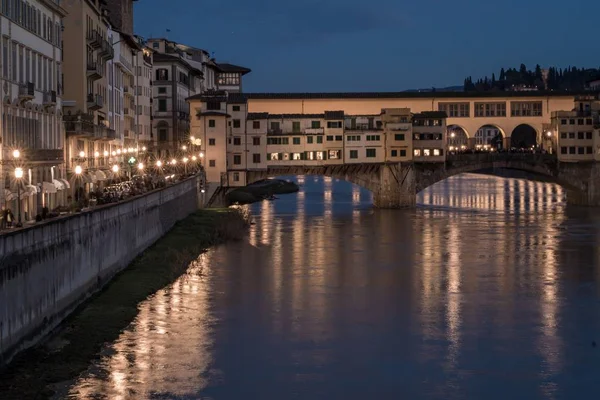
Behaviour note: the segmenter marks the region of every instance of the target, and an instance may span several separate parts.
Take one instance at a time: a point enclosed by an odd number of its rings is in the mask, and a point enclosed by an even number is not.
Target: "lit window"
[[[429,149],[423,149],[423,155],[426,156],[430,156],[431,154],[431,150]]]
[[[293,160],[301,160],[301,154],[299,153],[293,153]]]
[[[314,160],[314,152],[307,152],[307,159],[310,160]]]
[[[421,156],[421,150],[419,149],[414,149],[414,156]]]
[[[277,153],[272,153],[271,156],[271,160],[279,160],[279,154]]]
[[[438,149],[434,149],[433,151],[433,155],[436,156],[440,156],[440,150]]]
[[[319,160],[323,160],[324,158],[324,152],[320,151],[317,151],[316,154],[316,159]]]
[[[336,159],[340,158],[338,156],[339,151],[337,150],[330,150],[329,153],[329,159]]]
[[[290,158],[290,153],[283,153],[283,160],[289,160]]]

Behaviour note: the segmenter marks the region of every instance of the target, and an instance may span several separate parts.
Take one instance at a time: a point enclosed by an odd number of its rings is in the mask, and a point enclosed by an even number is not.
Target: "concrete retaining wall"
[[[177,222],[196,210],[198,206],[199,183],[197,178],[191,178],[171,186],[118,204],[97,207],[93,210],[61,218],[33,227],[0,235],[0,366],[6,363],[19,351],[33,344],[57,325],[83,301],[100,288],[137,256],[161,237]]]

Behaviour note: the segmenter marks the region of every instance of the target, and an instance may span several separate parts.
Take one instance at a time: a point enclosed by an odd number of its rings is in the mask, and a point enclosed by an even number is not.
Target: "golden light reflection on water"
[[[286,381],[298,393],[316,385],[336,385],[340,378],[377,386],[382,375],[390,375],[384,364],[409,365],[413,375],[409,378],[396,371],[398,386],[456,399],[471,385],[476,388],[478,379],[511,379],[534,386],[537,393],[551,399],[558,391],[552,380],[566,371],[567,353],[574,350],[564,338],[570,314],[565,303],[565,272],[600,261],[597,236],[588,251],[570,251],[568,267],[565,262],[565,242],[574,247],[572,238],[565,236],[567,220],[562,189],[552,184],[462,174],[420,193],[418,210],[372,210],[364,206],[369,196],[355,186],[345,189],[332,179],[303,178],[303,192],[271,202],[266,201],[254,206],[254,221],[247,242],[229,244],[210,251],[193,265],[189,274],[141,305],[139,315],[131,330],[124,332],[114,346],[114,352],[72,389],[83,400],[102,392],[112,399],[141,398],[152,392],[171,398],[180,395],[194,396],[224,380],[233,395],[222,398],[238,398],[247,390],[258,396],[270,387]],[[224,356],[235,343],[243,343],[234,354]],[[495,390],[501,394],[505,386],[496,385]],[[593,253],[595,261],[584,258]]]

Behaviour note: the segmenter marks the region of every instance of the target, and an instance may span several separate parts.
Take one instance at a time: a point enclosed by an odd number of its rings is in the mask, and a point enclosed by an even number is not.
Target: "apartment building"
[[[136,104],[137,110],[135,111],[137,128],[135,130],[138,136],[138,147],[145,148],[149,151],[155,147],[155,136],[152,129],[152,110],[153,102],[152,87],[153,65],[152,49],[144,44],[145,42],[141,38],[137,37],[142,50],[137,52],[135,67],[136,72],[134,89],[135,87]]]
[[[107,171],[113,163],[117,162],[117,150],[121,154],[122,140],[121,132],[116,132],[119,127],[116,109],[119,105],[114,88],[119,79],[115,74],[114,64],[115,52],[112,41],[114,36],[103,0],[75,0],[64,3],[68,13],[64,19],[64,53],[68,54],[69,62],[64,64],[64,73],[66,77],[64,91],[64,117],[66,136],[66,164],[70,181],[75,184],[74,199],[82,197],[87,185],[93,185],[107,179]]]
[[[203,76],[202,71],[191,65],[187,60],[184,52],[165,40],[149,39],[147,45],[154,50],[153,57],[153,105],[152,109],[153,121],[152,128],[157,137],[156,146],[156,152],[161,157],[168,157],[177,155],[183,145],[189,141],[190,131],[190,111],[185,99],[191,96],[201,92],[201,80]]]
[[[1,118],[2,130],[0,134],[0,203],[11,209],[17,218],[20,209],[22,221],[31,220],[45,207],[52,209],[65,201],[64,191],[69,185],[64,176],[64,134],[62,122],[62,42],[61,20],[67,11],[55,1],[43,0],[20,1],[20,0],[0,2],[0,29],[2,33],[2,56],[1,76],[3,92],[3,100]]]
[[[108,62],[108,92],[109,100],[108,109],[110,125],[116,132],[117,139],[129,153],[138,147],[138,133],[136,124],[138,92],[143,92],[142,88],[136,86],[138,54],[142,49],[137,40],[131,35],[109,28],[109,39],[114,49],[114,58]]]
[[[382,116],[378,114],[376,115],[353,115],[345,116],[344,125],[344,140],[346,149],[343,159],[348,163],[375,163],[382,162],[386,159],[385,142],[386,138],[384,134]],[[331,143],[329,136],[326,143]],[[338,137],[333,137],[336,142]]]
[[[600,161],[600,101],[591,96],[575,98],[574,107],[572,111],[557,111],[552,113],[551,123],[551,127],[549,131],[553,150],[557,155],[559,161],[564,162],[577,162]]]
[[[413,152],[412,160],[418,162],[444,162],[446,158],[446,146],[447,140],[446,136],[447,132],[446,121],[447,116],[445,112],[441,111],[428,111],[419,113],[412,114]]]
[[[396,108],[394,109],[386,109],[382,110],[381,118],[384,130],[384,135],[386,139],[386,147],[388,150],[386,154],[386,161],[397,162],[410,160],[413,153],[412,148],[412,114],[408,108]]]

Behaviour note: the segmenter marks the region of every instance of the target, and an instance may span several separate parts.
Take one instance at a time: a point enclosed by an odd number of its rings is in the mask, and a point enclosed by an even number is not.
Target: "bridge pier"
[[[415,171],[412,163],[407,163],[403,164],[400,163],[396,164],[387,164],[382,166],[379,171],[379,182],[373,192],[373,196],[374,206],[378,208],[389,209],[414,207],[416,203]]]
[[[582,189],[577,190],[569,188],[566,189],[567,193],[567,203],[574,205],[583,206],[600,207],[600,163],[577,163],[569,165],[564,163],[561,169],[568,182],[580,182],[578,186]]]

